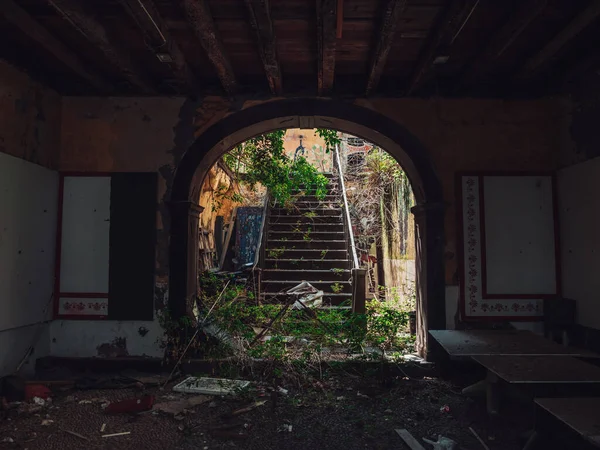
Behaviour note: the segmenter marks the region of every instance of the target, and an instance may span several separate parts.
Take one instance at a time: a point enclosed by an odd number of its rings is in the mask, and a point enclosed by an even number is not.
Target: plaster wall
[[[60,97],[52,91],[30,80],[27,75],[0,60],[0,204],[2,208],[0,215],[0,377],[13,372],[31,345],[33,351],[22,367],[21,372],[32,372],[35,358],[49,354],[48,322],[51,317],[51,297],[54,286],[54,272],[58,194],[58,173],[54,170],[58,164],[60,125]]]
[[[388,116],[404,126],[420,140],[428,150],[442,184],[447,207],[445,219],[446,245],[445,253],[446,283],[449,287],[450,305],[454,304],[454,288],[458,283],[456,247],[457,243],[455,176],[459,171],[486,170],[553,170],[558,167],[561,148],[569,139],[568,103],[561,99],[546,98],[532,101],[479,100],[475,99],[394,99],[360,100],[358,104]],[[261,101],[240,101],[234,104],[218,97],[210,97],[197,102],[176,98],[62,98],[62,146],[59,165],[61,170],[90,171],[158,171],[160,175],[157,250],[157,280],[158,304],[164,304],[167,294],[169,217],[166,204],[169,198],[174,171],[183,154],[200,133],[224,117]],[[110,337],[111,331],[103,337],[104,331],[113,330],[111,324],[94,324],[87,329],[97,326],[103,331],[89,334],[90,342],[80,349],[82,353],[96,354],[95,348]],[[127,328],[132,345],[141,339],[134,331],[136,325],[122,323],[121,330]],[[54,352],[67,353],[67,347],[53,346]],[[61,327],[82,327],[63,321]]]

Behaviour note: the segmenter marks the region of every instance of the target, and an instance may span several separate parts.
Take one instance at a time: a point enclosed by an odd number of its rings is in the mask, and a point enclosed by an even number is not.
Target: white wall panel
[[[487,294],[556,294],[556,267],[552,178],[548,176],[485,176],[484,181],[485,241],[487,281]]]
[[[600,190],[600,157],[559,171],[558,182],[562,258],[563,296],[576,300],[578,323],[585,326],[600,329],[600,201],[598,197]]]
[[[0,215],[0,330],[24,326],[49,319],[51,295],[54,288],[54,278],[57,210],[58,202],[58,174],[51,170],[0,152],[0,204],[2,208]]]
[[[68,292],[79,293],[107,293],[109,286],[109,240],[110,218],[110,177],[65,177],[64,184],[61,249],[60,291],[64,293]]]

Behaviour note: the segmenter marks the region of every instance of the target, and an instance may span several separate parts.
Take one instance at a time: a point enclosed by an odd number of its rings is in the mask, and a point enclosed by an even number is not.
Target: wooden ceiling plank
[[[505,24],[498,31],[479,56],[465,71],[462,76],[461,85],[466,85],[474,81],[478,77],[482,76],[486,71],[490,70],[491,63],[499,58],[519,37],[523,32],[544,10],[548,4],[548,0],[525,0],[518,8]]]
[[[600,17],[600,1],[594,0],[580,13],[559,33],[552,39],[537,53],[527,60],[517,74],[515,78],[520,79],[525,79],[533,77],[555,57],[568,43],[593,22]]]
[[[388,0],[383,15],[373,58],[370,66],[366,90],[366,95],[369,95],[376,90],[382,75],[391,48],[393,43],[398,24],[402,13],[405,9],[407,4],[407,0]]]
[[[269,0],[245,0],[251,26],[256,32],[259,51],[271,92],[276,95],[282,95],[282,79],[281,70],[277,54],[277,48],[276,41],[270,9],[270,4]]]
[[[108,61],[116,67],[130,84],[145,94],[150,94],[155,92],[154,88],[140,75],[140,71],[123,48],[123,44],[114,40],[100,22],[82,8],[81,3],[76,0],[48,0],[49,4],[55,8],[59,13],[104,54]]]
[[[174,76],[177,82],[185,90],[190,90],[194,92],[198,92],[200,88],[196,79],[186,60],[184,55],[176,41],[170,35],[163,19],[157,10],[153,0],[119,0],[125,9],[138,25],[140,29],[144,34],[148,43],[152,48],[156,54],[169,55],[172,61],[168,62],[160,61],[169,65]]]
[[[238,83],[230,61],[226,53],[225,48],[219,35],[213,18],[209,8],[205,0],[183,0],[182,5],[189,23],[214,67],[223,88],[228,95],[233,95],[238,89]]]
[[[109,93],[113,91],[113,87],[98,75],[87,70],[79,58],[58,40],[46,29],[35,20],[24,10],[11,0],[2,0],[0,3],[0,11],[5,19],[18,28],[32,40],[42,47],[60,61],[71,70],[86,81],[101,93]]]
[[[474,10],[479,5],[479,0],[451,0],[441,13],[436,25],[432,30],[417,61],[407,88],[407,95],[411,94],[417,90],[428,77],[434,65],[434,61],[440,49],[451,44],[455,40],[470,18]]]
[[[318,95],[328,95],[332,90],[334,82],[336,45],[336,24],[337,20],[336,13],[336,0],[316,0],[317,22],[318,63]]]

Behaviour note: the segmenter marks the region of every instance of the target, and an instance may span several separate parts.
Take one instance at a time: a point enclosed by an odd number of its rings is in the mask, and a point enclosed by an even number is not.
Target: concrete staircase
[[[324,200],[319,200],[313,192],[307,191],[296,202],[290,210],[276,206],[270,209],[268,216],[266,248],[262,274],[261,288],[263,299],[267,302],[283,303],[286,299],[285,291],[305,280],[324,292],[323,305],[337,306],[345,302],[349,305],[352,298],[351,273],[351,262],[348,257],[348,245],[342,213],[343,203],[339,189],[337,175],[325,174],[329,179],[328,191]]]

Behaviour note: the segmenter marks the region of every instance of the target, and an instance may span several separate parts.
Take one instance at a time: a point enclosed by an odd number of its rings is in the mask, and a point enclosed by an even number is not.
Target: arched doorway
[[[199,136],[183,157],[176,170],[171,199],[169,302],[172,314],[176,316],[186,314],[197,293],[197,241],[199,209],[195,200],[205,176],[216,161],[234,146],[254,136],[278,129],[291,128],[328,128],[346,132],[373,142],[396,158],[407,174],[411,182],[417,204],[413,209],[416,224],[417,320],[419,332],[417,341],[420,350],[425,350],[427,339],[427,330],[445,328],[445,288],[443,255],[444,241],[443,218],[444,214],[442,187],[431,163],[427,151],[417,139],[400,124],[372,110],[356,105],[339,101],[320,99],[288,99],[269,102],[233,113],[210,127]]]

